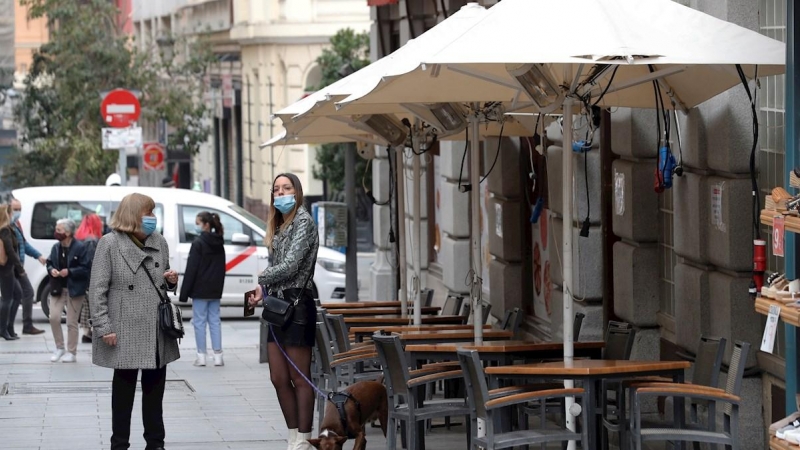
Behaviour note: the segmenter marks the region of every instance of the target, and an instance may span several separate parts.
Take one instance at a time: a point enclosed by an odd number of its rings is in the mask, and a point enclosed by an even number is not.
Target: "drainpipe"
[[[800,82],[797,78],[797,73],[795,65],[800,59],[800,50],[795,42],[797,38],[797,27],[800,22],[800,8],[796,8],[794,0],[786,0],[786,15],[787,19],[786,30],[786,47],[785,134],[785,160],[784,167],[788,168],[784,174],[784,186],[790,188],[789,173],[799,162],[797,156],[800,125],[800,117],[797,113],[796,106],[800,98]],[[799,381],[798,377],[798,356],[797,352],[800,345],[796,327],[784,323],[786,352],[785,359],[785,384],[786,412],[788,416],[797,410],[797,394]],[[787,279],[798,279],[798,274],[795,259],[798,254],[797,246],[800,241],[794,233],[785,233],[785,271]]]

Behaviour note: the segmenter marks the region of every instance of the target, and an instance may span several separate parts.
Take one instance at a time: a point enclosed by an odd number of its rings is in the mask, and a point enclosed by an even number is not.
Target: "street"
[[[186,336],[180,343],[181,359],[168,366],[164,411],[167,449],[286,449],[286,429],[275,392],[269,381],[268,364],[258,364],[259,320],[241,319],[241,309],[224,307],[222,329],[225,367],[194,367],[194,330],[189,320],[185,320]],[[54,450],[77,448],[88,450],[108,449],[111,431],[111,386],[112,370],[91,365],[91,344],[79,343],[76,364],[50,363],[50,356],[55,348],[49,324],[37,304],[34,314],[35,325],[47,332],[37,336],[22,335],[18,341],[0,341],[0,433],[3,449]],[[466,448],[465,440],[454,446],[453,440],[464,439],[463,427],[455,427],[449,431],[436,427],[427,438],[430,448]],[[143,448],[141,416],[141,399],[138,394],[132,419],[131,448]],[[378,428],[368,427],[368,448],[385,448],[385,440]],[[360,278],[368,280],[368,262],[360,262]],[[22,330],[19,315],[15,329]],[[352,441],[345,444],[345,448],[352,448]]]

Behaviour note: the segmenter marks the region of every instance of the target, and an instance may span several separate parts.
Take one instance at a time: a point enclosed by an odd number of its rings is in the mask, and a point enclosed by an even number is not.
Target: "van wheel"
[[[48,283],[43,283],[38,290],[37,296],[37,300],[40,304],[43,312],[48,319],[50,314],[49,308],[48,295],[47,291]]]

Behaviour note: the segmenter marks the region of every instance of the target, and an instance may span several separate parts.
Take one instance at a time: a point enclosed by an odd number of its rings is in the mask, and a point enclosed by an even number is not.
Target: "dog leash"
[[[275,335],[272,324],[269,324],[270,332],[275,343],[283,355],[290,364],[312,388],[319,396],[330,402],[336,407],[340,417],[340,421],[344,430],[346,431],[348,438],[355,438],[348,431],[347,421],[344,406],[348,399],[352,401],[356,406],[360,419],[362,415],[360,402],[350,394],[346,392],[338,392],[332,391],[327,393],[319,388],[310,380],[305,375],[296,365],[285,351]]]

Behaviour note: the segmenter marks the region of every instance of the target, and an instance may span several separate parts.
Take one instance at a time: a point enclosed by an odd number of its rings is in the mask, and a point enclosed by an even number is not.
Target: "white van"
[[[70,218],[79,224],[85,214],[98,213],[108,223],[124,195],[136,192],[151,196],[156,202],[157,229],[166,239],[170,248],[171,266],[179,272],[179,284],[185,269],[191,244],[195,236],[195,217],[202,210],[218,213],[224,229],[226,259],[226,275],[222,306],[242,306],[244,293],[256,286],[258,274],[268,266],[268,251],[263,241],[266,225],[264,221],[230,201],[210,194],[182,189],[108,186],[54,186],[16,189],[12,193],[22,204],[21,222],[24,234],[29,243],[47,257],[55,241],[53,237],[56,221],[63,218]],[[319,246],[317,265],[313,280],[316,297],[323,302],[342,300],[345,295],[345,257],[342,253]],[[26,256],[25,269],[43,309],[48,316],[47,291],[48,279],[45,268],[34,259]]]

